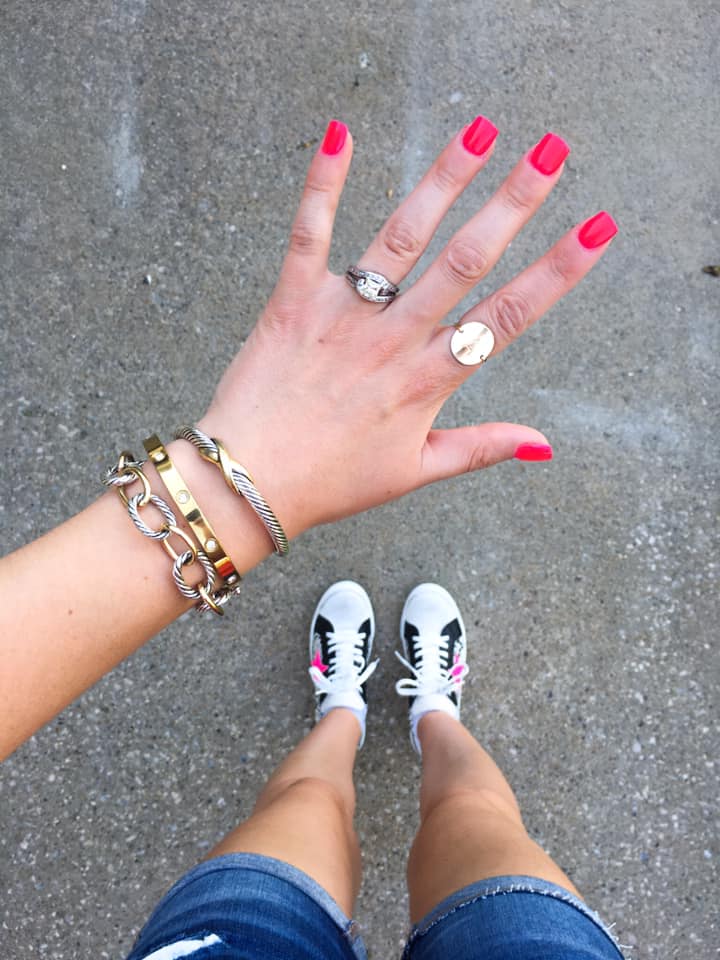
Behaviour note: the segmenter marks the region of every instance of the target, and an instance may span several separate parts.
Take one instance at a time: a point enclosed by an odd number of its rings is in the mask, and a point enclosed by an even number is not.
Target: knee
[[[336,785],[317,777],[303,777],[288,783],[284,796],[290,804],[290,810],[295,809],[298,815],[298,822],[304,822],[306,811],[312,811],[313,822],[317,824],[317,833],[332,843],[345,846],[352,851],[352,856],[359,861],[359,841],[353,824],[355,803],[354,789],[348,796]]]
[[[339,817],[344,821],[353,820],[355,801],[354,792],[345,792],[336,785],[320,777],[306,776],[273,782],[273,801],[281,795],[294,804],[316,810],[318,823]]]
[[[476,821],[503,822],[507,825],[525,833],[525,829],[518,805],[515,801],[492,789],[482,787],[475,789],[462,788],[448,792],[431,808],[423,811],[423,823],[432,818],[440,817],[454,823],[466,822],[470,819]]]

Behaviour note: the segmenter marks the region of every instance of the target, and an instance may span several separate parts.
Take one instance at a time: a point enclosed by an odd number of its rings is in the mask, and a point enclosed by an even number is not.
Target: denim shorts
[[[255,854],[228,854],[206,861],[189,872],[166,894],[141,932],[128,960],[284,960],[368,960],[358,927],[319,884],[292,865]],[[510,876],[482,880],[453,893],[411,930],[402,960],[584,960],[622,960],[622,954],[600,919],[567,890],[537,878]]]

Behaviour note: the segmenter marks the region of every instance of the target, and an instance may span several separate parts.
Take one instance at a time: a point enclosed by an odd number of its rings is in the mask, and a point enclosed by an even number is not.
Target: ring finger
[[[556,243],[547,253],[494,293],[469,310],[462,318],[458,326],[478,320],[491,330],[495,341],[490,355],[495,356],[516,339],[552,306],[573,288],[592,268],[606,251],[610,241],[617,232],[617,225],[609,214],[603,211],[574,228]],[[438,328],[432,343],[442,349],[451,378],[452,390],[475,370],[477,366],[464,366],[456,361],[449,348],[453,327]]]

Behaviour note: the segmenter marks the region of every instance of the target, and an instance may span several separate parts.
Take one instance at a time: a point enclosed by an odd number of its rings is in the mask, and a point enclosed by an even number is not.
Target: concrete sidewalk
[[[6,0],[0,12],[0,235],[3,466],[0,471],[2,547],[12,550],[81,509],[99,493],[98,475],[122,447],[139,448],[149,426],[166,437],[180,418],[200,415],[216,376],[250,328],[275,279],[309,157],[331,115],[349,123],[356,153],[334,236],[334,265],[343,270],[452,134],[481,111],[501,130],[493,162],[447,217],[438,244],[472,213],[523,153],[550,128],[573,145],[565,174],[545,208],[508,251],[487,290],[513,275],[573,224],[604,207],[622,230],[600,267],[538,326],[460,390],[444,409],[443,424],[513,419],[542,428],[557,451],[552,464],[510,464],[424,491],[374,513],[304,535],[286,561],[271,561],[247,578],[243,597],[222,624],[188,617],[156,639],[28,743],[0,771],[0,954],[7,959],[123,957],[158,896],[249,811],[261,781],[312,721],[304,635],[317,597],[331,580],[353,576],[375,600],[382,664],[373,683],[368,739],[358,764],[358,825],[365,852],[365,878],[357,913],[373,958],[397,956],[408,924],[403,865],[416,823],[418,768],[407,740],[405,706],[393,693],[397,623],[405,593],[420,580],[435,579],[456,593],[472,633],[464,721],[494,754],[516,789],[531,833],[551,852],[637,960],[715,957],[718,942],[717,835],[717,373],[719,280],[700,269],[720,261],[718,167],[718,24],[716,4],[564,2],[276,3],[173,0]]]

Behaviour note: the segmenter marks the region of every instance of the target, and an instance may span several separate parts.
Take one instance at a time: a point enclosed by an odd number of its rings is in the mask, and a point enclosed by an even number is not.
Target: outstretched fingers
[[[491,157],[498,130],[488,119],[478,116],[454,137],[438,157],[418,184],[387,220],[357,263],[361,268],[381,273],[397,285],[409,274],[430,242],[436,230],[452,205]]]
[[[455,234],[442,252],[417,281],[404,295],[401,303],[403,311],[416,323],[432,327],[458,304],[491,270],[501,257],[508,245],[538,210],[560,178],[569,148],[563,139],[550,132],[523,157],[489,201]]]
[[[326,276],[335,215],[352,157],[352,138],[345,124],[336,120],[331,120],[326,130],[323,140],[310,165],[298,210],[291,229],[287,253],[282,270],[282,279],[290,283],[294,293],[315,288]]]
[[[590,271],[603,255],[618,229],[612,217],[603,211],[571,230],[543,256],[507,284],[480,302],[462,317],[459,325],[476,320],[484,324],[493,332],[495,342],[490,359],[519,337],[552,306],[571,290]],[[450,353],[449,344],[453,329],[445,327],[437,330],[434,338],[452,374],[453,388],[468,377],[477,368],[458,364]]]

